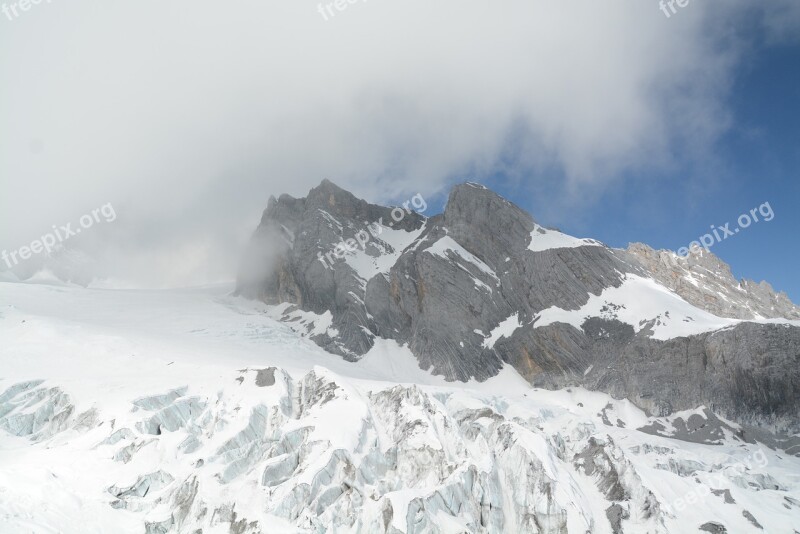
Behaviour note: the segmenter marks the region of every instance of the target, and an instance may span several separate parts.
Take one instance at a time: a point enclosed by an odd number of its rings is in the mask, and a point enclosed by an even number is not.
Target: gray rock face
[[[243,263],[237,293],[272,304],[289,303],[281,317],[289,323],[302,324],[313,342],[352,361],[367,353],[378,337],[407,344],[423,368],[452,380],[488,379],[509,363],[535,386],[551,388],[579,385],[629,399],[655,416],[704,405],[734,421],[792,431],[800,430],[800,329],[797,325],[729,322],[724,330],[713,327],[682,336],[654,336],[654,331],[667,323],[678,325],[716,317],[798,317],[797,307],[767,286],[735,281],[727,267],[711,255],[664,267],[664,254],[635,244],[628,251],[612,249],[592,240],[579,240],[539,226],[529,214],[482,186],[463,183],[452,190],[444,213],[428,218],[408,210],[399,222],[389,208],[372,205],[325,181],[302,200],[284,196],[271,199]],[[607,300],[600,310],[589,308],[577,323],[555,322],[540,326],[545,311],[575,312],[633,278],[651,280],[655,292],[627,296],[627,302]],[[622,321],[626,308],[643,301],[657,307],[666,293],[692,314],[673,318],[669,310]],[[368,242],[328,262],[340,242],[362,238],[369,232]]]
[[[586,342],[587,334],[603,320],[594,318],[585,322],[582,336],[571,326],[556,324],[535,331],[543,349],[530,354],[546,363],[548,356],[563,362],[565,356],[559,349],[566,344],[575,361],[585,365],[585,373],[561,373],[550,371],[531,376],[533,385],[552,388],[578,385],[608,393],[617,398],[627,398],[653,415],[665,416],[677,411],[706,406],[727,418],[742,423],[755,425],[766,424],[780,431],[797,431],[800,412],[800,396],[797,389],[800,384],[800,329],[791,326],[744,323],[732,329],[661,341],[628,332],[630,326],[607,320],[605,331],[616,332],[612,337]],[[584,344],[572,343],[576,335]]]
[[[354,360],[372,347],[373,336],[364,304],[366,282],[351,265],[332,255],[329,262],[324,255],[330,255],[338,244],[356,239],[360,232],[366,232],[370,237],[365,246],[365,254],[374,257],[395,253],[393,246],[380,238],[384,228],[380,224],[393,224],[397,230],[408,232],[420,229],[426,219],[413,212],[407,213],[399,223],[392,220],[391,209],[366,203],[328,181],[324,181],[303,200],[284,195],[277,199],[271,198],[258,228],[253,236],[238,278],[237,293],[275,304],[285,302],[297,305],[300,309],[321,314],[329,310],[333,315],[336,337],[324,332],[314,336],[314,341],[329,351]]]

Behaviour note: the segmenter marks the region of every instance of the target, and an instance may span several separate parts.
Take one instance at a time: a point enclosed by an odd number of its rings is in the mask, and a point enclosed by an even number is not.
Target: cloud
[[[575,192],[584,186],[608,187],[624,172],[664,167],[709,147],[731,124],[724,100],[745,45],[727,29],[755,9],[775,40],[791,36],[798,9],[790,0],[778,0],[764,11],[754,1],[694,2],[667,20],[655,2],[582,0],[569,3],[513,0],[499,3],[454,1],[374,0],[353,3],[326,22],[316,3],[302,0],[224,3],[198,0],[97,3],[83,0],[41,4],[12,21],[0,19],[0,85],[5,89],[0,108],[5,124],[0,136],[0,217],[0,248],[13,249],[95,207],[112,201],[120,218],[101,234],[85,238],[95,253],[108,256],[105,269],[152,284],[188,283],[233,276],[240,251],[271,194],[303,194],[324,177],[378,201],[415,193],[433,194],[468,172],[473,178],[493,173],[501,164],[526,177],[542,169],[557,169]]]

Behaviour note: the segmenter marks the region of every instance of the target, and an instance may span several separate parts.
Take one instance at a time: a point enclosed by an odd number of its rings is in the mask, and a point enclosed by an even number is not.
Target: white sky
[[[300,197],[325,177],[371,200],[439,192],[465,173],[491,173],[511,138],[522,157],[512,163],[522,176],[551,166],[562,169],[577,193],[582,186],[611,187],[621,172],[670,165],[676,155],[696,156],[729,126],[724,99],[738,65],[748,56],[748,45],[728,33],[737,20],[763,20],[775,40],[800,35],[800,3],[795,0],[694,0],[667,20],[655,0],[577,0],[571,1],[359,0],[326,22],[313,0],[211,2],[207,0],[54,1],[33,6],[13,21],[0,14],[0,249],[13,250],[105,203],[113,203],[118,220],[85,232],[79,245],[98,257],[107,272],[148,285],[183,285],[233,277],[240,247],[255,227],[269,196],[286,192]]]

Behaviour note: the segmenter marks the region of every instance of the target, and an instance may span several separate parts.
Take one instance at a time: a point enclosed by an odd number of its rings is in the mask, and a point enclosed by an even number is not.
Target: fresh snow
[[[493,348],[496,342],[503,337],[510,338],[517,329],[523,327],[519,320],[518,313],[515,313],[510,316],[498,324],[491,332],[489,336],[485,339],[483,344],[485,348]]]
[[[302,310],[285,303],[281,304],[268,308],[268,315],[277,320],[281,320],[296,332],[311,337],[326,334],[331,337],[338,335],[338,331],[332,327],[333,319],[333,315],[328,309],[322,314]]]
[[[721,318],[691,305],[674,292],[651,279],[628,274],[620,286],[607,288],[599,295],[590,295],[587,302],[577,310],[565,310],[554,306],[544,310],[538,314],[533,327],[538,328],[555,323],[567,323],[579,329],[588,317],[600,317],[619,320],[632,326],[637,333],[643,330],[651,331],[654,339],[663,340],[693,335],[725,328],[743,322],[800,325],[800,321],[791,321],[780,319],[744,321],[735,319]]]
[[[418,230],[408,231],[400,229],[394,229],[387,226],[381,226],[376,223],[376,227],[380,226],[381,230],[374,238],[370,233],[370,239],[367,243],[367,248],[374,252],[375,248],[369,244],[376,244],[383,250],[375,256],[369,254],[359,246],[355,251],[347,253],[344,258],[347,263],[365,283],[375,276],[382,273],[388,273],[408,246],[415,242],[425,228],[424,223]],[[392,251],[387,250],[383,244],[377,244],[382,241],[391,247]]]
[[[459,496],[460,481],[491,473],[498,477],[494,497],[503,503],[504,532],[529,531],[522,521],[534,514],[541,520],[549,503],[563,509],[567,532],[612,533],[605,512],[611,504],[600,489],[601,474],[586,475],[575,458],[594,439],[605,447],[630,500],[631,516],[622,522],[625,533],[693,531],[708,520],[725,524],[729,532],[755,531],[742,512],[752,513],[766,532],[789,533],[800,521],[800,458],[736,441],[732,435],[721,445],[694,444],[636,431],[654,421],[630,402],[580,388],[552,391],[532,389],[509,365],[488,382],[451,383],[420,369],[409,348],[381,339],[355,364],[326,352],[271,315],[288,310],[228,296],[231,286],[161,291],[89,289],[41,284],[0,283],[0,396],[15,384],[44,379],[21,397],[10,392],[0,399],[0,527],[2,534],[41,533],[88,534],[145,532],[145,523],[178,520],[182,509],[175,504],[195,480],[198,492],[178,532],[226,533],[254,521],[271,534],[330,531],[356,533],[382,523],[382,502],[392,501],[392,525],[406,533],[409,505],[427,500],[431,506]],[[385,451],[396,444],[403,459],[366,492],[357,526],[342,494],[320,517],[312,507],[293,509],[301,492],[320,484],[332,496],[351,478],[325,467],[343,452],[358,466],[369,451]],[[286,482],[263,485],[264,473],[288,461],[288,454],[266,457],[260,447],[271,447],[270,437],[294,432],[309,431],[300,461]],[[38,419],[44,434],[16,436],[11,431],[23,433],[27,414],[52,406],[61,391],[70,404],[69,425],[59,429],[53,416]],[[442,532],[464,532],[476,517],[454,499],[452,512],[441,506],[428,516]],[[297,315],[304,331],[328,328],[325,315]],[[149,483],[142,496],[115,497],[108,491],[142,482]],[[496,341],[520,323],[513,315],[489,334]],[[161,413],[168,416],[155,433],[145,433],[146,423]],[[272,366],[270,385],[257,386],[257,372]],[[681,509],[675,502],[702,491],[703,498]],[[710,489],[730,491],[736,505],[710,493]],[[549,499],[538,493],[541,484],[553,484]],[[765,466],[751,461],[762,453]],[[668,429],[671,420],[658,419]]]
[[[531,234],[531,239],[527,249],[536,252],[554,249],[567,248],[575,248],[583,246],[604,246],[603,243],[593,239],[582,239],[573,237],[551,229],[547,229],[536,224]]]
[[[451,261],[455,258],[459,258],[474,266],[481,272],[493,279],[495,283],[499,285],[499,279],[493,269],[484,262],[462,247],[462,246],[449,236],[444,236],[424,251]],[[469,274],[472,278],[475,286],[486,290],[491,293],[493,289],[485,283],[475,277],[474,273],[462,265],[460,262],[456,261],[457,266]]]

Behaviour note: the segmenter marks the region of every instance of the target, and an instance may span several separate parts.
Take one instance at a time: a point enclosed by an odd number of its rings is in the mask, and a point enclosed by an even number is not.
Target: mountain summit
[[[726,265],[713,255],[698,261],[670,264],[646,245],[632,245],[628,250],[614,249],[592,239],[579,239],[539,225],[527,212],[483,186],[469,183],[452,188],[444,213],[426,218],[409,205],[393,208],[370,204],[326,180],[299,199],[285,195],[271,199],[245,256],[237,283],[237,294],[276,305],[276,316],[327,350],[354,362],[367,353],[380,338],[408,346],[423,368],[452,381],[486,380],[509,364],[535,387],[555,388],[581,386],[630,400],[652,415],[667,416],[676,411],[706,406],[734,421],[793,431],[800,430],[800,368],[800,326],[798,308],[766,284],[736,283]]]

